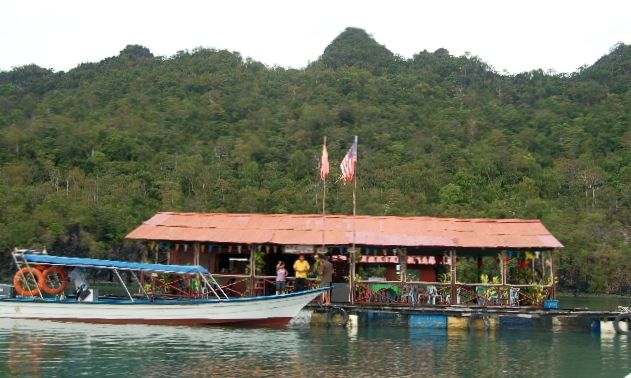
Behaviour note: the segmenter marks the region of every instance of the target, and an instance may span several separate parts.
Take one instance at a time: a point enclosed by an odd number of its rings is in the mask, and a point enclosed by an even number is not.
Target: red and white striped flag
[[[328,154],[326,146],[326,144],[323,144],[321,161],[320,174],[321,180],[325,180],[329,173],[329,165]]]
[[[357,160],[357,136],[355,136],[354,142],[342,161],[340,165],[341,169],[341,174],[340,178],[343,184],[345,184],[352,181],[355,173],[355,168]]]

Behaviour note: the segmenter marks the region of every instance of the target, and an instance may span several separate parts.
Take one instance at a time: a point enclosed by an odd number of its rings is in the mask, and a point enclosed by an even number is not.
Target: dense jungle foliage
[[[512,75],[499,73],[475,55],[453,56],[446,50],[423,51],[406,60],[392,53],[360,29],[348,28],[327,47],[321,57],[303,70],[269,67],[233,52],[201,48],[157,58],[145,47],[130,44],[118,56],[60,73],[30,64],[0,73],[0,250],[7,251],[15,247],[45,247],[63,255],[124,257],[135,252],[135,244],[122,242],[125,234],[158,211],[178,210],[218,212],[319,213],[321,192],[318,168],[323,136],[327,135],[332,179],[339,175],[339,162],[358,134],[358,214],[539,218],[567,246],[560,254],[559,278],[561,287],[584,292],[631,293],[631,46],[619,44],[597,62],[568,75],[538,70]],[[351,213],[351,188],[330,180],[327,208],[332,213]],[[5,280],[13,270],[6,255],[2,262]]]

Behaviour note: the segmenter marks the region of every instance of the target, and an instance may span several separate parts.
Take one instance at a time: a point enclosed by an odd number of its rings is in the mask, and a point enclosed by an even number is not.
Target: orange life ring
[[[43,278],[40,285],[41,289],[48,294],[53,295],[57,295],[63,292],[65,288],[68,283],[68,276],[64,269],[58,266],[54,266],[45,270],[42,274]],[[49,275],[57,275],[57,279],[49,281]],[[59,287],[53,287],[48,283],[59,283]]]
[[[13,284],[15,288],[17,294],[23,296],[33,296],[38,295],[40,286],[43,281],[43,277],[42,272],[36,269],[24,267],[17,272],[16,273],[13,280]],[[33,278],[38,282],[36,283],[31,283],[32,286],[28,286],[24,289],[22,285],[25,279],[31,279],[31,273]],[[29,291],[28,287],[32,287]]]
[[[37,265],[35,265],[34,268],[42,272],[51,267],[49,265],[39,264]]]

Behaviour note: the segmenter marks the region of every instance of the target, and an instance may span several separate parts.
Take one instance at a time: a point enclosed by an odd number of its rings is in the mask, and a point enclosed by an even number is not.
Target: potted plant
[[[372,269],[371,268],[369,280],[372,281],[385,281],[386,279],[386,268],[384,267],[377,267]]]

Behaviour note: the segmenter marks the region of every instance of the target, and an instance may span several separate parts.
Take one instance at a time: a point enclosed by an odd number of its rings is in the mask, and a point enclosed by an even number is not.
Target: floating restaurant
[[[369,306],[373,305],[405,307],[432,306],[533,307],[553,306],[555,302],[555,250],[564,246],[537,220],[507,219],[466,219],[423,217],[377,216],[197,213],[160,212],[126,235],[127,239],[144,241],[145,259],[157,263],[201,265],[209,270],[230,296],[244,296],[274,294],[275,265],[282,260],[293,277],[293,264],[299,255],[305,255],[313,268],[318,262],[318,256],[325,253],[330,256],[335,269],[332,298],[334,302]],[[311,275],[311,285],[317,285],[317,275]]]

